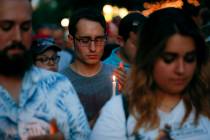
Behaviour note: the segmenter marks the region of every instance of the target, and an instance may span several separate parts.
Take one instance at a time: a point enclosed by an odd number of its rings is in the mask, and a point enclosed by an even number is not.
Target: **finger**
[[[40,127],[36,129],[36,132],[37,136],[40,135],[46,135],[47,134],[45,130],[41,127]]]
[[[113,74],[114,72],[114,74],[117,78],[117,80],[126,79],[127,75],[125,71],[122,71],[117,69],[115,70],[114,70]]]
[[[34,136],[33,128],[30,127],[28,130],[28,136]]]
[[[117,88],[119,92],[122,92],[123,88],[123,86],[119,84],[118,84]]]
[[[38,129],[40,129],[37,125],[35,128],[34,126],[33,132],[33,136],[39,136],[40,135],[39,132],[40,130]]]
[[[124,69],[124,66],[123,62],[120,62],[118,67],[121,69]]]

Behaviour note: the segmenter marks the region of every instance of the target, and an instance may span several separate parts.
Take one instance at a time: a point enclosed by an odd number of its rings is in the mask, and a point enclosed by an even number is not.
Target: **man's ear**
[[[67,46],[69,46],[69,48],[74,49],[74,40],[72,35],[70,34],[68,34],[67,39]]]
[[[137,37],[137,33],[136,33],[132,31],[130,31],[129,34],[129,38],[134,39],[138,38]]]
[[[70,34],[68,34],[68,40],[72,42],[73,42],[73,36]]]
[[[124,46],[125,41],[124,40],[122,36],[118,35],[117,38],[117,44],[121,45],[119,46]]]

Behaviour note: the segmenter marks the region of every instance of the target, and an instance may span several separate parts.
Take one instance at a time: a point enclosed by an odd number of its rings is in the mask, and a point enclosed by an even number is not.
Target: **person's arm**
[[[90,129],[88,123],[87,118],[84,111],[82,104],[81,104],[76,92],[73,87],[71,83],[70,84],[68,90],[65,91],[68,91],[63,98],[63,107],[65,111],[66,112],[68,117],[67,121],[67,125],[69,128],[68,136],[64,136],[71,140],[88,140],[89,138],[90,133]]]
[[[90,140],[127,140],[126,136],[125,119],[124,112],[123,112],[121,96],[117,96],[108,101],[102,109],[101,113],[93,129]]]
[[[51,101],[56,104],[52,106],[49,105],[51,110],[53,110],[53,113],[46,117],[46,120],[50,118],[51,119],[55,119],[56,123],[53,124],[55,125],[51,125],[54,123],[49,123],[48,129],[50,133],[44,134],[36,134],[35,136],[33,132],[31,136],[30,134],[30,139],[33,140],[43,140],[41,139],[50,140],[63,140],[65,137],[65,140],[88,140],[90,135],[90,130],[85,113],[84,112],[83,106],[82,106],[75,90],[72,85],[67,78],[66,78],[62,76],[59,81],[54,86],[53,93],[48,96],[51,98],[47,99]],[[56,128],[53,133],[51,133],[52,128]],[[58,126],[57,128],[52,126]],[[36,114],[37,116],[41,114]]]

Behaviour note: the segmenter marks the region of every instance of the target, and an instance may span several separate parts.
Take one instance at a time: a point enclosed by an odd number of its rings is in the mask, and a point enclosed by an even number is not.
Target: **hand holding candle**
[[[63,140],[65,139],[63,133],[60,131],[59,130],[55,119],[52,119],[50,123],[49,132],[49,134],[45,135],[44,135],[29,137],[28,140]]]
[[[124,67],[124,64],[121,62],[120,61],[118,68],[117,67],[114,71],[114,75],[116,76],[117,84],[117,88],[119,92],[117,93],[122,92],[123,88],[124,88],[127,77],[127,75],[126,71]]]
[[[171,130],[171,126],[167,124],[166,124],[164,128],[160,130],[159,129],[159,134],[157,138],[155,139],[158,140],[173,140],[170,135]]]

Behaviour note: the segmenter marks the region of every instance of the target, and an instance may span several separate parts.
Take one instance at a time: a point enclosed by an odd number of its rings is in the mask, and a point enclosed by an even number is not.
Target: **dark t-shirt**
[[[106,64],[102,64],[102,67],[100,71],[94,76],[90,77],[86,77],[82,76],[75,72],[69,67],[60,72],[69,78],[69,79],[72,83],[78,95],[83,106],[88,119],[88,122],[96,117],[102,107],[105,103],[112,95],[112,75],[114,67],[111,65]]]

